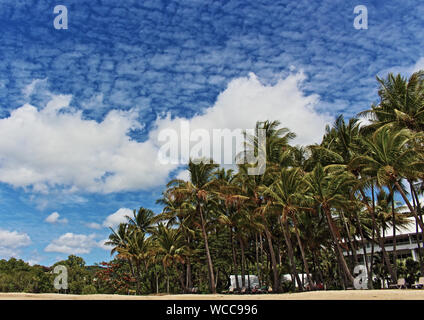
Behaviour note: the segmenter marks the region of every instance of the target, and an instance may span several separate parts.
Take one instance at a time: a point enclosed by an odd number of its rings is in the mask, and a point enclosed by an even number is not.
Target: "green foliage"
[[[265,132],[266,167],[263,175],[249,175],[250,164],[239,164],[237,172],[223,168],[205,159],[190,159],[188,166],[190,177],[187,181],[176,179],[170,181],[157,203],[163,206],[163,211],[157,215],[151,210],[141,207],[110,233],[108,242],[115,259],[95,267],[87,267],[83,259],[73,255],[55,264],[68,266],[69,292],[77,294],[112,293],[127,294],[135,292],[139,294],[191,292],[194,287],[201,293],[220,291],[228,288],[230,275],[258,275],[262,286],[272,286],[274,291],[291,291],[304,289],[298,280],[299,289],[295,289],[292,282],[281,282],[282,275],[290,274],[294,280],[302,273],[307,273],[315,284],[331,289],[341,289],[353,286],[353,267],[360,262],[355,253],[363,247],[362,239],[377,246],[384,243],[385,233],[391,229],[397,230],[406,224],[407,218],[414,217],[424,231],[421,205],[418,200],[423,191],[424,153],[424,71],[413,74],[409,79],[389,74],[386,79],[378,78],[380,103],[359,115],[369,117],[367,125],[362,125],[359,117],[346,120],[339,115],[332,126],[328,126],[320,144],[302,147],[289,144],[296,135],[287,128],[281,127],[279,121],[258,121],[254,133],[246,136],[244,143],[247,152],[258,153],[260,130]],[[52,292],[53,275],[50,268],[31,266],[20,260],[0,261],[0,291]],[[372,272],[377,279],[373,287],[378,287],[383,279],[404,277],[412,284],[424,270],[424,263],[406,259],[393,266],[383,252],[374,252]],[[403,211],[395,200],[400,195],[408,208],[408,212]],[[406,181],[410,186],[410,198],[404,186]],[[240,286],[249,286],[243,280]],[[237,158],[245,157],[243,151]]]

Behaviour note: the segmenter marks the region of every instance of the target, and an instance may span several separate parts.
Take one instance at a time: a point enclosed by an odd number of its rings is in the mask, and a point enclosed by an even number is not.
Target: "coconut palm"
[[[360,113],[361,116],[369,117],[371,123],[364,129],[370,133],[383,126],[390,126],[395,129],[403,129],[407,128],[416,132],[422,132],[424,129],[424,70],[422,70],[412,74],[408,80],[399,74],[396,76],[391,73],[384,79],[377,77],[380,87],[378,93],[380,97],[380,102],[377,106],[373,105],[370,110],[367,110]]]
[[[347,195],[349,194],[349,189],[355,183],[355,179],[353,175],[347,172],[342,172],[338,171],[332,172],[330,168],[325,169],[319,163],[310,174],[309,172],[303,180],[307,187],[308,196],[325,214],[334,245],[336,249],[336,254],[343,272],[348,281],[353,284],[354,279],[349,269],[343,254],[342,245],[343,245],[339,228],[336,224],[333,217],[335,213],[333,209],[342,208],[348,205],[350,201]]]
[[[188,205],[193,205],[195,209],[195,213],[198,218],[200,218],[200,225],[205,247],[208,268],[210,292],[216,293],[216,288],[213,264],[209,248],[208,237],[206,229],[206,219],[208,202],[211,198],[211,188],[214,181],[212,178],[214,170],[219,166],[206,160],[193,162],[191,159],[188,165],[188,170],[190,174],[190,181],[174,180],[169,183],[169,186],[173,188],[172,192],[176,199],[184,199]]]
[[[155,244],[157,248],[156,253],[160,256],[165,273],[166,277],[166,283],[167,293],[169,293],[169,267],[174,266],[176,271],[179,275],[181,286],[183,291],[185,291],[184,277],[182,272],[178,268],[177,264],[179,263],[184,264],[186,255],[188,250],[184,240],[183,234],[177,229],[170,227],[166,227],[163,223],[159,223],[154,233],[153,237]]]
[[[139,230],[144,233],[151,233],[155,229],[154,225],[156,222],[157,218],[155,218],[155,214],[152,210],[141,207],[140,207],[138,211],[134,209],[133,212],[133,216],[127,216],[129,226],[137,228]]]
[[[410,130],[404,129],[396,131],[388,127],[383,127],[378,130],[369,138],[364,138],[363,142],[368,150],[368,154],[356,157],[352,162],[355,166],[361,167],[364,174],[375,178],[378,185],[382,187],[393,185],[401,195],[422,230],[424,230],[424,225],[409,200],[404,189],[401,185],[401,180],[406,177],[419,176],[424,169],[424,162],[422,158],[411,145],[416,137]]]
[[[279,175],[274,183],[268,187],[264,186],[263,191],[264,196],[269,196],[272,200],[268,203],[272,208],[279,211],[279,219],[281,223],[283,233],[288,250],[289,258],[293,276],[297,280],[299,288],[303,288],[302,287],[296,268],[292,244],[291,242],[289,228],[288,219],[290,218],[293,224],[298,244],[309,283],[312,284],[308,264],[306,260],[304,249],[300,238],[296,214],[300,211],[298,210],[305,210],[310,208],[302,207],[302,201],[304,198],[304,187],[303,187],[301,170],[297,168],[291,169],[282,169]]]

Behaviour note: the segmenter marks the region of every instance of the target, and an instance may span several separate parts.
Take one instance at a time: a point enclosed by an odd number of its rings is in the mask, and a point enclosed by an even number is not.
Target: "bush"
[[[83,287],[82,292],[83,295],[94,294],[98,293],[97,292],[96,288],[92,285],[87,285]]]

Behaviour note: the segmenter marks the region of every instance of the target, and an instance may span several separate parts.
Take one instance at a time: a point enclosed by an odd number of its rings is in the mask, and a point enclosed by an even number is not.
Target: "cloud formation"
[[[117,227],[120,223],[126,222],[127,220],[126,216],[132,216],[133,212],[133,210],[126,208],[120,208],[114,213],[110,215],[104,220],[103,225],[105,227],[109,227],[113,228]]]
[[[127,111],[111,110],[101,122],[84,119],[81,112],[70,106],[71,97],[63,95],[52,95],[46,106],[40,110],[31,105],[26,104],[12,112],[9,117],[0,119],[0,181],[18,187],[28,188],[33,192],[46,193],[55,188],[63,188],[69,193],[81,192],[104,193],[138,190],[145,190],[165,184],[169,174],[179,166],[175,164],[166,165],[158,161],[158,153],[162,145],[158,140],[158,134],[163,130],[173,129],[179,134],[180,118],[173,119],[169,116],[156,119],[154,129],[149,134],[148,139],[140,142],[130,136],[131,131],[140,129],[144,125],[137,120],[137,114],[135,109]],[[295,142],[303,144],[318,142],[324,131],[325,124],[332,122],[332,117],[318,112],[314,109],[319,100],[317,95],[305,95],[301,86],[306,77],[300,72],[279,80],[273,85],[262,84],[254,74],[231,81],[226,90],[221,93],[214,104],[202,113],[188,119],[192,130],[233,129],[253,129],[257,120],[270,120],[279,119],[282,125],[296,131],[297,135]],[[51,217],[49,222],[59,222],[56,217]]]
[[[27,233],[21,233],[17,231],[11,231],[3,229],[0,229],[0,257],[5,258],[14,257],[18,256],[20,248],[25,247],[31,244],[31,240]]]
[[[87,254],[91,252],[93,248],[99,247],[101,245],[95,240],[96,236],[93,234],[89,235],[69,233],[65,233],[58,238],[53,240],[45,247],[44,252],[54,252],[68,254]]]
[[[67,224],[68,222],[68,220],[66,218],[60,219],[60,214],[57,212],[53,212],[44,220],[47,222],[53,224],[58,223]]]
[[[126,111],[111,110],[102,122],[83,119],[81,111],[77,111],[69,106],[70,96],[53,96],[52,100],[41,110],[27,104],[13,111],[9,117],[0,119],[0,181],[18,187],[30,187],[33,192],[47,193],[50,188],[61,187],[73,192],[81,191],[105,193],[144,189],[164,183],[172,166],[164,166],[156,162],[157,150],[152,141],[138,142],[130,138],[129,132],[142,126],[135,119],[135,111]]]

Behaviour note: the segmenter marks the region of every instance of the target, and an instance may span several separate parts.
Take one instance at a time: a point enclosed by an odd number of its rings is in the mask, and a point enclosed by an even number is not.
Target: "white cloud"
[[[416,72],[422,70],[424,70],[424,57],[421,57],[412,68],[412,72]]]
[[[30,259],[27,261],[30,266],[33,266],[40,263],[43,259],[44,257],[39,254],[37,250],[36,249],[32,251]]]
[[[38,88],[40,91],[40,89],[44,92],[46,92],[47,78],[43,79],[36,79],[34,80],[22,90],[22,93],[28,98],[34,92],[37,87],[41,87],[43,88]]]
[[[383,78],[387,77],[387,73],[402,74],[400,75],[409,77],[412,73],[422,70],[424,70],[424,57],[422,57],[417,60],[417,62],[412,65],[406,66],[394,66],[383,70],[378,73],[379,77],[383,77]]]
[[[109,251],[113,248],[111,246],[104,244],[108,241],[110,240],[108,239],[105,239],[101,240],[97,243],[100,248],[107,251]]]
[[[145,189],[165,183],[169,171],[176,166],[165,166],[157,162],[157,149],[151,141],[140,143],[133,140],[128,136],[129,130],[142,127],[135,119],[137,114],[134,110],[126,112],[114,110],[110,111],[102,122],[82,119],[82,111],[76,111],[69,107],[71,96],[54,96],[50,102],[41,110],[27,104],[11,112],[10,117],[0,119],[0,182],[8,183],[16,187],[31,187],[34,192],[46,193],[53,186],[65,186],[70,191],[82,191],[108,193],[128,190]]]
[[[213,138],[212,129],[242,129],[253,129],[257,121],[272,120],[279,120],[282,127],[286,127],[297,134],[294,144],[309,144],[319,142],[324,134],[325,125],[333,122],[333,117],[327,114],[319,113],[314,109],[319,101],[318,95],[305,95],[300,86],[306,77],[302,72],[290,75],[286,79],[281,79],[274,85],[265,85],[252,73],[247,77],[235,79],[229,83],[227,89],[219,95],[213,107],[207,109],[204,113],[189,119],[190,132],[197,130],[208,130],[209,136]],[[181,132],[181,121],[187,119],[177,118],[173,119],[169,115],[156,121],[157,128],[151,132],[150,139],[156,141],[159,134],[165,130],[172,130],[176,132]],[[216,161],[221,162],[221,158],[215,158],[216,154],[210,155]],[[212,141],[214,151],[217,150],[215,146],[216,141]],[[182,137],[179,143],[186,143]]]
[[[30,237],[25,233],[20,233],[16,231],[11,231],[0,229],[0,257],[8,257],[17,256],[19,253],[19,248],[27,246],[31,243]]]
[[[68,223],[68,220],[66,218],[60,219],[59,220],[60,214],[57,212],[52,212],[45,220],[46,222],[54,224],[56,223],[60,223],[64,224]]]
[[[158,162],[158,151],[162,145],[157,139],[158,133],[165,129],[176,129],[179,133],[180,118],[172,119],[168,117],[157,119],[153,128],[145,142],[137,142],[129,137],[130,130],[143,127],[137,120],[137,110],[125,111],[111,110],[100,123],[82,118],[82,110],[78,111],[69,106],[72,96],[50,95],[52,99],[41,111],[28,104],[12,111],[9,117],[0,119],[0,181],[18,187],[23,187],[40,194],[48,194],[54,187],[64,188],[66,193],[85,192],[109,193],[134,190],[147,189],[165,184],[170,172],[178,168],[177,164],[165,165]],[[319,113],[314,109],[319,100],[317,95],[304,95],[301,86],[305,77],[303,73],[292,74],[273,85],[266,85],[260,82],[254,74],[231,81],[226,90],[219,95],[215,103],[202,114],[189,119],[191,129],[253,129],[257,120],[280,120],[282,125],[296,132],[297,136],[295,143],[306,144],[317,142],[321,139],[326,123],[332,123],[332,118],[328,115]],[[25,91],[29,96],[38,83],[34,82]]]
[[[101,229],[102,226],[100,224],[93,222],[89,223],[84,224],[89,228],[94,229]]]
[[[177,174],[176,179],[184,180],[185,181],[189,181],[190,177],[190,174],[188,170],[182,170]]]
[[[133,212],[133,210],[126,208],[121,208],[114,213],[108,216],[103,223],[104,228],[105,227],[109,227],[114,228],[119,225],[119,224],[127,221],[126,215],[127,216],[132,216]]]
[[[90,253],[93,248],[99,247],[99,245],[95,239],[96,235],[93,234],[89,235],[80,234],[66,233],[59,237],[58,239],[54,239],[44,250],[47,252],[55,252],[69,254],[86,254]]]

